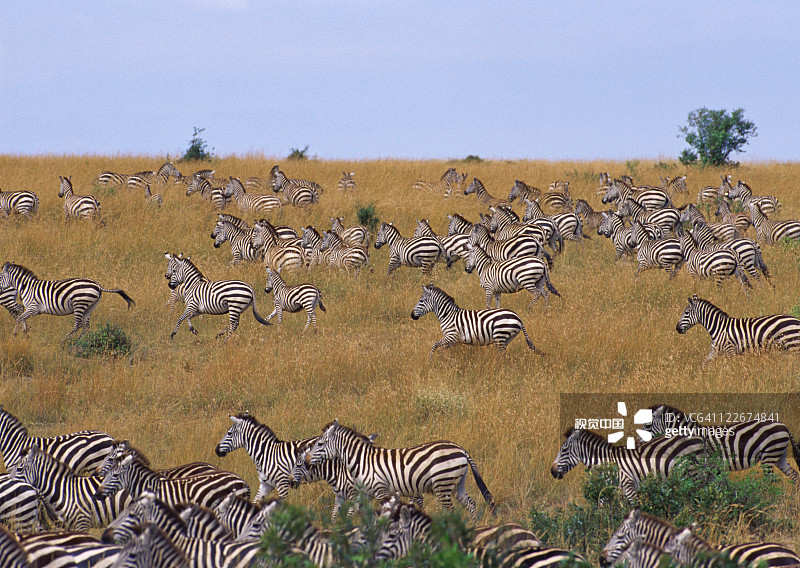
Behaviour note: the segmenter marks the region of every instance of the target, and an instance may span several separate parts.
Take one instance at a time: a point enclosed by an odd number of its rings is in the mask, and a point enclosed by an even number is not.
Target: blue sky
[[[259,2],[248,0],[184,0],[108,2],[43,1],[4,5],[0,28],[0,154],[181,154],[197,126],[218,155],[255,153],[281,157],[294,147],[310,146],[309,154],[330,159],[411,158],[460,158],[472,153],[483,158],[528,159],[592,159],[675,158],[686,145],[677,133],[692,108],[745,108],[745,117],[756,123],[759,133],[736,159],[792,161],[800,160],[800,2],[588,2]]]

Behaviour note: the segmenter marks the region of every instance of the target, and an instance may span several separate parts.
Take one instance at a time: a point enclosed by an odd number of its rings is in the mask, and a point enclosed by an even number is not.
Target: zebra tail
[[[265,320],[257,311],[255,301],[255,299],[253,299],[252,304],[252,310],[254,317],[258,323],[262,324],[263,325],[272,325],[269,321]]]
[[[101,290],[105,292],[116,293],[120,295],[126,302],[128,306],[128,310],[136,305],[135,301],[123,290],[119,289],[109,289],[101,288]]]
[[[756,268],[762,272],[766,280],[770,280],[770,275],[769,270],[763,258],[760,246],[756,245],[756,256],[755,260],[756,264]]]
[[[548,266],[548,270],[553,268],[553,260],[551,256],[542,248],[542,253]]]
[[[327,311],[325,307],[322,302],[321,295],[318,300],[318,305],[323,312],[325,312]]]
[[[546,280],[546,285],[549,291],[559,297],[561,297],[561,295],[554,286],[548,277]]]
[[[493,497],[479,472],[476,464],[468,454],[467,457],[468,461],[477,485],[489,508],[492,515],[496,517],[496,504]]]
[[[794,458],[799,467],[800,465],[800,443],[799,445],[789,433],[789,436],[792,447]]]

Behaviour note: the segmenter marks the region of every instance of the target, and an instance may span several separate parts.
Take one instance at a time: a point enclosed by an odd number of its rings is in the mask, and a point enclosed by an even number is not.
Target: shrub
[[[94,356],[111,356],[115,357],[130,355],[133,350],[133,342],[121,328],[110,323],[106,323],[105,326],[92,330],[72,342],[76,357],[87,358]]]
[[[308,158],[307,153],[309,149],[309,145],[306,145],[302,150],[295,148],[291,148],[287,159],[292,160],[307,160]]]
[[[372,202],[367,205],[361,205],[358,201],[355,206],[358,220],[360,224],[366,227],[370,232],[374,232],[377,228],[380,221],[377,215],[375,206]]]
[[[743,152],[742,148],[748,143],[749,138],[757,136],[756,128],[753,122],[744,119],[744,110],[740,108],[729,114],[725,109],[717,110],[711,110],[703,107],[691,111],[688,116],[688,125],[679,128],[679,136],[684,136],[691,149],[685,149],[679,159],[683,165],[695,164],[699,158],[702,166],[730,166],[738,164],[729,160],[731,152]]]
[[[207,142],[199,135],[206,129],[194,127],[193,137],[190,141],[190,144],[180,160],[183,161],[208,161],[212,159],[212,155],[208,150]]]
[[[469,155],[461,161],[464,163],[482,163],[483,161],[479,156],[475,155]]]

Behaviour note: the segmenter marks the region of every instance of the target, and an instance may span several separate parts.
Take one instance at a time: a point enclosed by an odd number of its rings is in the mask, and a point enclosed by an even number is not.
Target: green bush
[[[480,156],[475,155],[469,155],[461,161],[464,163],[480,163],[484,161],[479,157]]]
[[[86,358],[97,356],[111,356],[115,357],[131,355],[133,348],[133,343],[124,330],[110,323],[106,323],[105,326],[91,330],[71,343],[77,357]]]
[[[208,150],[208,143],[199,135],[206,129],[194,127],[193,137],[190,141],[190,144],[180,160],[181,161],[207,161],[211,160],[213,156]]]
[[[679,136],[684,136],[691,149],[684,149],[679,159],[683,165],[695,164],[699,158],[701,166],[734,166],[739,164],[728,159],[732,152],[743,152],[742,148],[748,143],[749,138],[757,136],[756,128],[753,122],[744,119],[744,110],[740,108],[729,114],[725,109],[717,110],[711,110],[704,107],[691,111],[688,116],[688,125],[679,128]]]
[[[376,230],[380,221],[379,217],[378,217],[374,203],[370,203],[367,205],[361,205],[358,201],[355,206],[358,220],[360,224],[367,228],[372,233]]]
[[[291,148],[287,159],[292,160],[307,160],[308,158],[307,153],[309,149],[309,145],[306,145],[302,150],[295,148]]]

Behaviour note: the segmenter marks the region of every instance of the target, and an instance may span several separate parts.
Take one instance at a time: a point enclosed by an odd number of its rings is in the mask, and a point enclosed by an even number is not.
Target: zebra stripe
[[[318,202],[320,196],[323,192],[322,188],[317,183],[304,180],[294,179],[287,178],[278,165],[274,165],[270,172],[271,185],[274,192],[282,192],[284,202],[294,206],[306,206]]]
[[[367,437],[347,427],[339,425],[337,419],[324,428],[322,433],[312,446],[309,464],[313,466],[330,459],[340,459],[351,472],[356,484],[362,487],[366,494],[382,501],[393,495],[412,496],[433,493],[445,508],[452,509],[453,493],[474,518],[476,511],[475,503],[467,493],[465,487],[468,470],[471,469],[477,485],[493,515],[495,510],[494,500],[478,471],[477,466],[470,456],[461,446],[449,441],[431,442],[408,448],[390,449],[377,446]]]
[[[301,245],[308,260],[310,268],[314,266],[329,266],[330,254],[330,250],[321,251],[322,242],[322,238],[319,233],[314,227],[310,225],[306,227],[301,227],[302,236]]]
[[[139,189],[144,190],[152,185],[163,185],[167,184],[170,178],[174,177],[176,181],[181,180],[183,176],[171,162],[167,161],[155,171],[138,172],[127,177],[126,185],[129,190]]]
[[[355,225],[346,229],[342,223],[343,217],[331,217],[331,231],[337,235],[349,246],[364,245],[369,246],[369,232],[366,227],[359,225]]]
[[[635,539],[630,544],[619,556],[616,565],[631,568],[657,568],[671,564],[672,557],[657,546],[651,544],[639,539]]]
[[[642,479],[649,475],[668,476],[674,467],[678,458],[695,455],[705,451],[705,441],[698,437],[677,437],[656,439],[645,443],[634,449],[612,445],[604,438],[588,430],[570,428],[565,434],[565,439],[551,467],[551,474],[557,479],[562,479],[566,473],[580,463],[591,466],[612,462],[618,466],[620,487],[624,495],[629,501],[633,501],[638,492],[638,488]]]
[[[537,203],[526,200],[526,203],[533,203],[534,209],[527,209],[524,222],[520,222],[519,218],[511,209],[504,207],[490,208],[492,212],[489,222],[489,230],[494,233],[495,240],[506,240],[515,236],[524,234],[536,238],[539,242],[548,244],[552,250],[560,252],[563,247],[563,241],[558,224],[552,218],[536,214],[541,212]]]
[[[110,171],[104,171],[92,182],[97,186],[111,186],[120,187],[127,184],[127,181],[130,176],[129,175]]]
[[[745,214],[732,212],[728,203],[724,199],[718,200],[715,216],[720,218],[723,223],[730,223],[735,225],[737,229],[741,234],[745,234],[750,225],[754,225],[751,220],[752,212],[751,213],[751,217]]]
[[[763,275],[767,283],[774,287],[771,282],[769,270],[764,260],[759,245],[751,239],[745,238],[737,238],[725,242],[717,243],[713,232],[705,223],[696,222],[692,231],[692,236],[700,249],[707,251],[726,249],[735,252],[738,256],[742,266],[750,276],[760,280],[759,270]]]
[[[319,250],[321,253],[330,252],[328,260],[331,265],[345,270],[349,273],[352,270],[359,274],[361,268],[369,263],[369,256],[368,247],[361,245],[348,245],[336,234],[332,232],[323,232],[323,235]]]
[[[735,225],[730,223],[708,223],[705,217],[702,213],[695,205],[690,203],[679,209],[680,213],[680,223],[689,222],[694,226],[704,225],[713,235],[716,240],[725,241],[733,240],[740,237],[739,232]]]
[[[474,177],[471,183],[465,188],[464,195],[475,193],[479,202],[482,203],[488,207],[494,207],[505,206],[510,207],[510,202],[506,200],[493,197],[486,189],[483,183],[476,177]]]
[[[225,182],[222,180],[218,180],[211,178],[201,177],[194,174],[187,187],[186,192],[187,197],[197,192],[206,200],[211,202],[215,210],[222,210],[227,206],[228,200],[225,196],[224,192]]]
[[[0,474],[0,522],[18,532],[37,532],[43,530],[40,521],[40,501],[35,487],[21,480],[12,478],[9,474]]]
[[[184,552],[155,524],[151,524],[139,528],[139,533],[127,542],[120,552],[114,568],[189,568],[190,564]]]
[[[18,293],[15,287],[13,285],[0,291],[0,304],[9,312],[16,323],[16,319],[24,310],[24,306],[17,302]],[[27,321],[23,325],[24,332],[27,333]]]
[[[0,558],[6,568],[30,568],[32,565],[29,554],[11,532],[4,527],[0,525]]]
[[[530,200],[525,199],[526,210],[522,220],[524,223],[540,227],[544,230],[547,236],[543,242],[547,242],[553,250],[556,250],[554,245],[557,241],[559,253],[563,248],[563,238],[569,238],[576,240],[574,221],[562,217],[560,222],[555,215],[551,216],[545,215],[539,204],[538,199]],[[564,232],[568,237],[562,236],[562,228]]]
[[[431,191],[440,192],[444,192],[444,196],[447,197],[455,190],[460,189],[461,183],[463,183],[468,174],[458,174],[456,168],[451,168],[447,169],[438,182],[433,183],[422,180],[418,180],[412,184],[412,189],[417,190],[425,189]]]
[[[229,314],[229,325],[216,336],[225,335],[227,341],[238,327],[241,313],[250,306],[257,322],[263,325],[270,325],[257,313],[253,288],[245,282],[236,280],[208,281],[191,261],[190,257],[176,256],[169,253],[164,253],[168,263],[165,276],[169,281],[169,287],[173,290],[184,284],[185,311],[180,317],[170,335],[170,339],[174,337],[180,325],[184,320],[188,320],[189,330],[197,336],[197,331],[191,323],[191,317],[200,314],[222,315]]]
[[[756,204],[766,217],[773,217],[779,213],[781,205],[777,198],[770,196],[753,196],[751,188],[744,182],[739,180],[736,187],[731,187],[725,192],[724,196],[729,198],[738,200],[747,211],[750,207],[750,204]]]
[[[377,250],[388,243],[389,248],[389,259],[388,274],[392,275],[399,266],[422,267],[423,274],[430,273],[436,261],[441,257],[446,257],[446,253],[437,239],[432,237],[404,238],[392,223],[383,222],[379,230],[374,245]]]
[[[231,494],[215,506],[213,510],[221,524],[230,532],[234,539],[238,539],[247,530],[252,526],[253,522],[260,513],[262,509],[262,504],[266,506],[271,502],[263,497],[260,499],[256,499],[256,503],[237,495]]]
[[[218,248],[226,241],[230,243],[233,260],[229,263],[235,265],[243,261],[257,261],[261,259],[262,251],[260,247],[258,248],[253,245],[253,239],[254,229],[243,230],[228,221],[218,220],[210,237],[214,239],[214,248]]]
[[[680,529],[657,517],[641,511],[639,508],[634,508],[625,517],[622,522],[611,536],[600,554],[600,564],[605,567],[617,565],[622,563],[622,555],[636,540],[652,546],[662,549]]]
[[[303,332],[312,324],[316,332],[317,317],[316,312],[317,305],[324,313],[326,309],[322,302],[320,289],[310,284],[304,284],[288,286],[278,272],[267,268],[267,283],[264,290],[268,294],[274,292],[274,311],[266,318],[267,322],[277,315],[278,325],[282,324],[283,312],[296,313],[305,309],[307,320]]]
[[[515,293],[524,289],[533,294],[532,307],[541,295],[545,300],[545,305],[549,305],[549,293],[553,292],[557,296],[561,296],[550,280],[548,264],[535,256],[524,256],[502,261],[493,261],[489,255],[477,245],[468,245],[469,255],[465,263],[465,272],[470,273],[477,269],[481,286],[485,290],[487,308],[491,307],[492,297],[497,302],[495,307],[500,308],[500,295],[504,293],[508,294]]]
[[[623,218],[630,216],[632,220],[639,221],[643,223],[650,223],[658,225],[666,233],[671,233],[680,222],[680,213],[677,209],[670,207],[666,207],[651,211],[648,211],[638,203],[631,198],[627,198],[619,204],[618,213]]]
[[[603,220],[598,229],[598,233],[612,240],[615,250],[615,263],[624,256],[632,254],[636,246],[636,242],[632,234],[631,228],[624,226],[624,222],[618,214],[610,210],[606,212],[602,212]]]
[[[549,190],[544,193],[537,200],[545,207],[558,213],[571,212],[574,208],[574,203],[569,195],[568,188],[569,182],[552,182]],[[566,184],[559,187],[563,189],[555,189],[554,184]]]
[[[247,194],[241,182],[238,178],[230,177],[230,181],[223,190],[223,195],[228,201],[232,198],[236,201],[239,209],[245,213],[253,212],[270,213],[276,209],[283,207],[281,201],[277,198],[271,195],[257,194]]]
[[[448,215],[447,214],[448,222],[448,236],[456,234],[469,234],[474,224],[459,214]]]
[[[757,203],[750,203],[750,210],[752,223],[756,229],[756,234],[759,241],[768,244],[775,244],[785,239],[800,240],[800,220],[773,221],[767,218],[762,211]]]
[[[85,196],[78,196],[74,195],[70,177],[65,177],[59,176],[60,186],[58,196],[64,199],[63,209],[67,220],[71,218],[93,220],[99,218],[100,214],[100,203],[95,197],[87,195]]]
[[[593,209],[585,199],[578,199],[576,203],[574,212],[583,218],[583,225],[586,230],[595,230],[599,228],[603,218],[602,213]]]
[[[284,239],[277,229],[264,219],[255,222],[251,239],[254,248],[263,248],[265,266],[273,270],[293,270],[301,268],[307,264],[307,259],[300,240],[295,238]]]
[[[686,182],[686,175],[672,178],[672,179],[668,177],[660,178],[661,184],[661,189],[671,196],[677,193],[689,194]]]
[[[466,260],[468,253],[467,246],[470,238],[469,234],[458,233],[441,237],[437,236],[429,224],[429,220],[417,220],[417,227],[415,228],[414,237],[434,237],[440,242],[445,252],[445,259],[448,269],[460,259]]]
[[[126,302],[129,309],[135,305],[135,301],[122,289],[105,289],[95,281],[83,278],[51,281],[38,279],[33,272],[21,265],[6,262],[0,274],[0,290],[12,287],[16,288],[25,310],[17,316],[14,334],[16,335],[18,325],[34,315],[45,314],[64,316],[74,314],[74,325],[72,330],[67,334],[62,343],[82,327],[82,334],[86,332],[90,324],[89,318],[96,307],[104,291],[119,294]]]
[[[694,279],[705,278],[714,278],[717,288],[721,288],[726,277],[735,276],[740,282],[745,291],[752,287],[743,269],[741,259],[735,251],[725,248],[718,250],[700,250],[690,233],[681,231],[680,240],[681,251],[686,261],[687,270]]]
[[[355,174],[355,172],[348,173],[343,171],[342,177],[337,184],[338,191],[355,191],[357,188],[356,183],[353,177]]]
[[[97,469],[97,476],[102,477],[109,473],[116,462],[121,460],[128,455],[133,455],[138,460],[149,466],[150,461],[141,451],[134,447],[126,440],[116,441],[111,451],[105,458]],[[218,468],[210,464],[203,462],[194,462],[156,471],[168,479],[174,479],[182,477],[191,477],[197,475],[201,475],[219,472]]]
[[[488,229],[484,226],[479,224],[475,224],[472,229],[469,236],[469,244],[476,246],[480,246],[494,261],[505,260],[524,256],[549,257],[545,253],[541,241],[530,235],[521,234],[504,240],[496,240],[491,237]]]
[[[770,543],[751,543],[727,546],[723,548],[718,548],[700,537],[692,533],[689,528],[685,528],[673,536],[664,547],[664,552],[672,555],[673,560],[684,566],[695,566],[699,568],[709,568],[717,565],[721,558],[727,557],[738,565],[743,566],[783,566],[800,564],[800,557],[793,551],[783,546]]]
[[[25,190],[12,192],[4,192],[0,189],[0,211],[3,217],[9,217],[12,213],[25,216],[26,218],[31,219],[33,214],[37,212],[39,207],[39,198],[34,192]]]
[[[541,195],[541,190],[535,187],[528,185],[523,180],[516,180],[508,196],[508,203],[513,202],[518,196],[521,201],[526,199],[533,201]]]
[[[659,268],[666,270],[670,279],[676,276],[683,263],[684,259],[678,239],[651,239],[639,221],[635,221],[631,229],[631,235],[637,244],[636,252],[638,265],[635,274],[637,278],[644,269]]]
[[[603,204],[613,203],[622,204],[626,199],[630,198],[643,207],[646,211],[652,211],[666,207],[673,207],[670,197],[666,192],[658,188],[652,188],[642,189],[633,187],[632,184],[622,179],[615,179],[609,186],[602,199]]]

